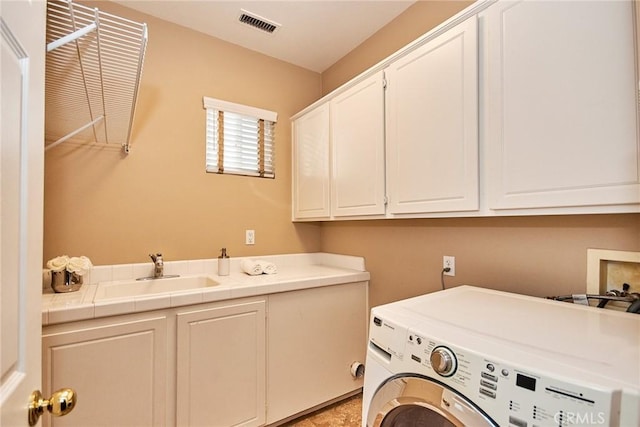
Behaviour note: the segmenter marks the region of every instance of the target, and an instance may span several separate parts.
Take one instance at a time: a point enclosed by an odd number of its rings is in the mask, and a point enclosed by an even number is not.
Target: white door
[[[1,100],[0,121],[0,321],[0,426],[28,426],[27,410],[30,394],[41,386],[41,325],[43,194],[45,29],[46,23],[46,3],[42,1],[0,1],[0,51]]]

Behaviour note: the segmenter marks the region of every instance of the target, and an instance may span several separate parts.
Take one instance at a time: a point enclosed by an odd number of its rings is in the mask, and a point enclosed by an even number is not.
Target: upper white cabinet
[[[293,125],[293,220],[328,219],[332,217],[341,217],[375,215],[383,216],[385,212],[384,101],[384,88],[383,73],[380,71],[346,90],[339,95],[294,118]]]
[[[640,166],[638,73],[634,1],[591,1],[498,0],[479,1],[330,94],[294,118],[294,219],[390,218],[640,212]],[[310,153],[326,156],[309,165]],[[300,172],[311,168],[323,172],[313,175]],[[385,81],[385,89],[379,93],[378,79]],[[322,111],[323,119],[309,123]],[[384,145],[383,161],[378,151]],[[311,194],[302,188],[315,188]],[[382,125],[384,138],[379,140]]]
[[[329,103],[321,105],[298,118],[292,123],[293,141],[293,178],[292,182],[293,190],[293,219],[328,218],[330,214],[330,203],[329,134]]]
[[[609,206],[606,211],[616,211],[612,205],[636,204],[640,202],[639,159],[633,9],[631,1],[499,1],[481,13],[483,45],[485,96],[483,106],[485,114],[486,184],[489,208],[493,210],[568,207]]]
[[[385,213],[385,195],[384,118],[384,84],[382,71],[377,73],[357,84],[331,100],[330,106],[331,128],[331,212],[333,216],[373,215]]]
[[[388,213],[396,214],[478,210],[478,88],[477,21],[474,15],[465,21],[390,64],[385,70],[387,81],[386,104],[387,129],[386,134]]]

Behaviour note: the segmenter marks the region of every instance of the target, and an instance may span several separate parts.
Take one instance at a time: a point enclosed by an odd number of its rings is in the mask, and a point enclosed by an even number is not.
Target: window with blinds
[[[275,178],[275,158],[274,154],[275,128],[277,113],[257,108],[211,98],[204,97],[204,107],[206,111],[206,172],[220,173],[271,178]]]

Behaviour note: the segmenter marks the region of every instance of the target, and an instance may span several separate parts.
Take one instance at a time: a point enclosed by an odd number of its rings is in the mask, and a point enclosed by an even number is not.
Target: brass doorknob
[[[73,410],[77,401],[77,396],[74,390],[69,388],[66,388],[55,391],[48,400],[45,400],[39,390],[35,390],[31,395],[28,410],[28,418],[30,426],[35,426],[39,418],[44,412],[45,409],[53,415],[56,416],[64,416]]]

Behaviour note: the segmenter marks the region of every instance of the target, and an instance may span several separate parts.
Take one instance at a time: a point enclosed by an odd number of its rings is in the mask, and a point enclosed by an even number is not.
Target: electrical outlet
[[[255,243],[255,230],[246,230],[245,233],[245,244],[248,245],[254,245]]]
[[[443,256],[443,269],[449,268],[451,270],[444,272],[444,275],[451,276],[455,276],[455,257],[453,256]]]

